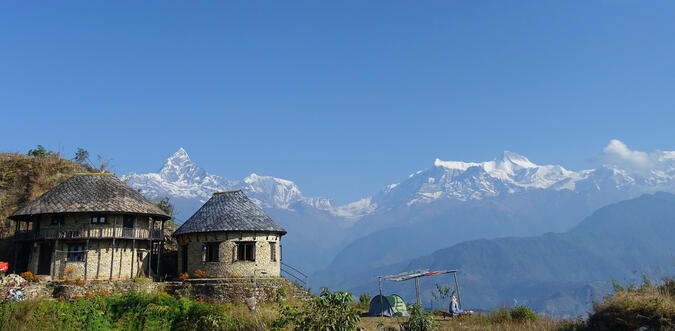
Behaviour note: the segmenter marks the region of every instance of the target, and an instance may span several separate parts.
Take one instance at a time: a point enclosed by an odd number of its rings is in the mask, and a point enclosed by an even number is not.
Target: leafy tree
[[[155,205],[168,215],[172,217],[172,219],[176,212],[174,205],[170,202],[170,198],[169,197],[165,197],[155,202]]]
[[[442,304],[445,299],[452,296],[457,292],[454,290],[451,291],[450,287],[446,285],[444,286],[438,285],[440,284],[435,284],[436,286],[436,291],[431,292],[434,299],[435,300],[441,304]]]
[[[45,149],[42,145],[37,145],[37,149],[30,149],[27,154],[27,155],[33,157],[47,157],[58,156],[58,153],[50,150]]]

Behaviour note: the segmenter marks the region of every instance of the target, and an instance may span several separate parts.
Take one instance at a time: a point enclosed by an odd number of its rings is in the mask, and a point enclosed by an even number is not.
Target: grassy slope
[[[90,167],[55,156],[51,157],[30,157],[22,154],[0,153],[0,238],[6,238],[13,233],[13,229],[6,217],[26,203],[38,197],[76,173],[89,172],[94,171]],[[8,241],[3,239],[0,243],[0,260],[11,260],[10,248],[6,246]]]

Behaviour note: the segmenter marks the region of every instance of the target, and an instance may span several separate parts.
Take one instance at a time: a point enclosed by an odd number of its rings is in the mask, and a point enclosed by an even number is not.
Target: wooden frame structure
[[[426,270],[412,270],[414,271],[409,271],[391,275],[377,276],[379,284],[380,299],[381,301],[383,296],[382,289],[382,280],[398,282],[414,279],[415,280],[416,298],[416,303],[421,306],[421,296],[419,278],[424,277],[445,274],[451,273],[453,276],[459,305],[462,310],[462,304],[459,283],[457,277],[457,270],[443,270],[430,272]],[[379,303],[382,307],[382,302]]]

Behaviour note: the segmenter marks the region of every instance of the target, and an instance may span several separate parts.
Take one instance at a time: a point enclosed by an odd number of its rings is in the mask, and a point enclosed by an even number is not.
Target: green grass
[[[164,294],[146,294],[131,292],[124,294],[108,297],[97,295],[86,298],[80,298],[71,302],[56,300],[41,300],[6,303],[0,304],[0,328],[6,330],[265,330],[271,323],[276,313],[269,307],[260,307],[257,315],[244,306],[221,303],[200,302],[186,298],[177,298]]]

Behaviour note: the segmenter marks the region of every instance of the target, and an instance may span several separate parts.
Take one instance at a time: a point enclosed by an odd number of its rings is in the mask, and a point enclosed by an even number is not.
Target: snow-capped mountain
[[[147,197],[152,199],[157,198],[170,197],[179,209],[179,218],[186,219],[202,204],[208,200],[214,192],[240,189],[255,202],[264,208],[272,208],[292,210],[294,205],[300,204],[309,207],[328,212],[334,215],[351,219],[357,218],[369,209],[358,202],[342,206],[335,206],[331,200],[317,197],[304,197],[296,184],[289,180],[266,176],[261,176],[254,173],[239,181],[231,181],[223,177],[211,174],[192,161],[184,149],[180,149],[168,158],[159,172],[142,174],[131,173],[121,177],[132,187],[138,189]]]
[[[597,191],[609,193],[620,192],[633,195],[658,191],[675,191],[675,159],[672,152],[663,152],[663,157],[656,157],[659,161],[648,171],[637,171],[633,169],[621,169],[619,165],[607,164],[595,169],[576,171],[569,170],[559,165],[537,165],[524,156],[506,150],[503,154],[490,161],[480,162],[445,161],[438,159],[434,160],[434,167],[413,173],[403,182],[390,185],[373,197],[370,202],[380,208],[391,208],[403,205],[423,204],[442,199],[451,199],[463,201],[488,198],[532,190],[568,190],[580,193],[591,191]]]
[[[261,176],[254,173],[243,179],[233,181],[207,172],[190,159],[186,151],[182,147],[169,158],[157,173],[138,174],[134,173],[123,176],[130,186],[142,190],[143,194],[151,198],[170,197],[178,202],[182,218],[188,217],[216,191],[240,189],[262,207],[292,210],[297,206],[311,207],[352,221],[373,213],[403,206],[420,205],[443,199],[462,201],[490,198],[532,190],[568,190],[580,193],[591,191],[632,195],[660,190],[675,192],[675,152],[658,152],[648,156],[642,165],[648,165],[650,169],[638,168],[612,162],[595,169],[576,171],[569,170],[559,165],[538,165],[521,155],[507,151],[490,161],[472,162],[435,160],[431,168],[415,172],[400,183],[389,185],[375,195],[344,205],[337,205],[330,199],[318,197],[305,197],[295,183],[289,180],[268,176]]]

